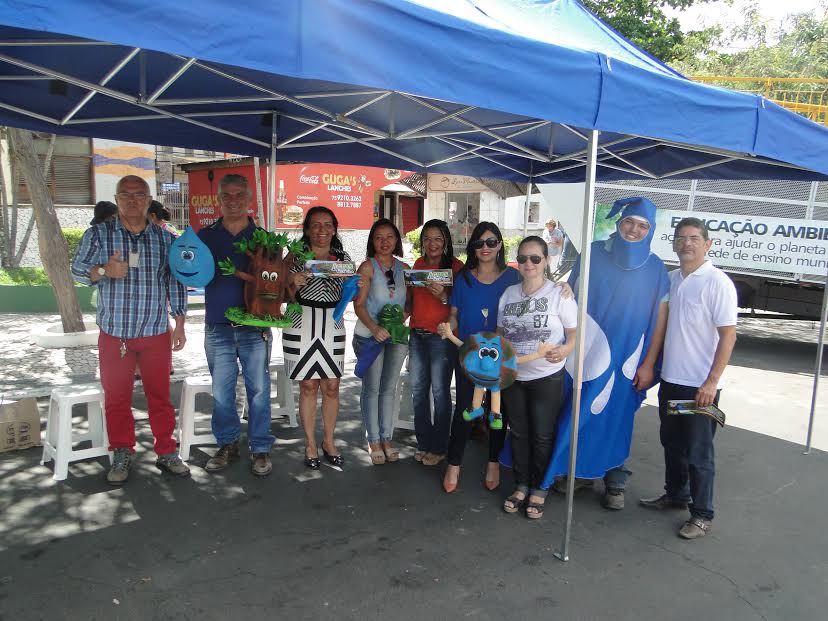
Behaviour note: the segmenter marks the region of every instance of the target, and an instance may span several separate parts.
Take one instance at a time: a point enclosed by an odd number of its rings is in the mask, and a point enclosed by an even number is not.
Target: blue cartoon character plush
[[[471,411],[467,410],[463,413],[464,420],[469,421],[483,416],[482,401],[486,389],[491,390],[491,410],[488,418],[491,429],[498,430],[503,428],[500,398],[500,392],[513,384],[517,375],[517,365],[541,358],[552,346],[542,342],[536,353],[517,357],[510,342],[502,336],[489,332],[472,333],[464,343],[452,333],[448,323],[443,323],[438,326],[438,332],[443,338],[447,338],[460,348],[459,354],[461,365],[466,375],[474,383],[474,390]]]
[[[190,227],[171,244],[168,262],[172,276],[186,286],[199,287],[204,287],[213,279],[215,272],[215,262],[210,250],[197,236]]]

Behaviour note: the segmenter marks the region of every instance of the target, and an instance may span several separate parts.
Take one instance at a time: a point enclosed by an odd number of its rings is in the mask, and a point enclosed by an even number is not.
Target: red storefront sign
[[[369,229],[374,221],[374,196],[375,192],[409,174],[401,170],[332,164],[292,164],[276,166],[277,191],[276,206],[277,229],[294,229],[300,227],[306,212],[313,206],[322,205],[330,208],[336,213],[340,229]],[[189,171],[189,205],[190,223],[195,231],[214,222],[220,215],[217,199],[217,188],[222,177],[227,174],[239,174],[247,178],[253,195],[249,209],[250,216],[255,216],[256,207],[254,170],[252,164],[243,166]],[[261,165],[259,171],[265,217],[267,221],[268,171],[267,165]],[[271,228],[266,220],[262,225]]]

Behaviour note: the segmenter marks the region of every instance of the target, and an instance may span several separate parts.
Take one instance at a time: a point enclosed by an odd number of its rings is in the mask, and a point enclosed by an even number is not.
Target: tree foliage
[[[682,10],[694,5],[711,1],[709,0],[582,0],[585,6],[626,38],[652,55],[666,63],[686,60],[708,49],[712,42],[721,34],[721,30],[716,27],[686,33],[682,32],[678,18],[668,16],[663,10],[667,7]]]
[[[676,68],[686,74],[779,77],[828,78],[828,5],[824,0],[816,10],[790,15],[777,26],[762,18],[755,0],[742,15],[742,22],[717,43],[724,51],[713,50],[695,57],[689,57],[675,64]],[[738,43],[743,49],[732,49]]]

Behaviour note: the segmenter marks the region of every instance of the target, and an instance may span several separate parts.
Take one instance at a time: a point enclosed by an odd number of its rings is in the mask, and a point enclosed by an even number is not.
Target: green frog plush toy
[[[402,307],[396,304],[386,304],[381,310],[378,316],[378,323],[389,332],[392,344],[408,345],[410,329],[404,325],[404,315]]]

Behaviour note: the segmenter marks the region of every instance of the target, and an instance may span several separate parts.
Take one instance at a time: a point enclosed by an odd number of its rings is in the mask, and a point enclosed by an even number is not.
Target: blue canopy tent
[[[828,179],[828,130],[758,97],[692,82],[632,45],[573,0],[252,0],[232,3],[227,0],[173,3],[159,0],[61,1],[48,3],[0,1],[0,124],[44,131],[240,153],[270,158],[272,181],[276,160],[350,163],[543,183],[586,181],[582,249],[589,250],[596,180],[633,178]],[[561,556],[567,559],[572,510],[571,489]],[[587,277],[580,279],[581,325],[585,323]],[[575,385],[579,387],[583,353],[579,333]],[[582,274],[589,275],[589,252],[582,252]],[[269,206],[272,211],[276,192],[270,182]]]

